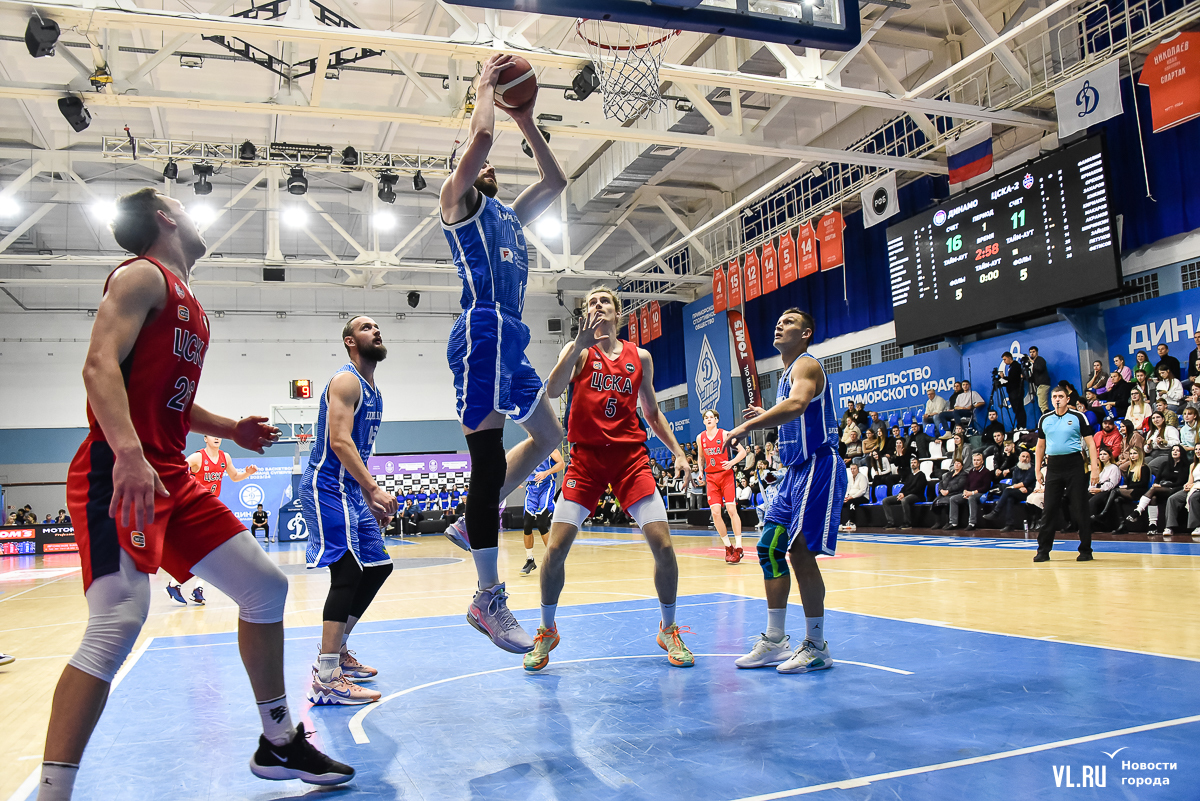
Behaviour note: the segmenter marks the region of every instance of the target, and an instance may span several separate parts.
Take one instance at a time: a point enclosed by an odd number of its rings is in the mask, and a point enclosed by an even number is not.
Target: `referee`
[[[1033,562],[1049,561],[1059,507],[1065,494],[1072,520],[1078,525],[1080,541],[1077,561],[1093,560],[1091,544],[1091,525],[1082,453],[1086,445],[1090,466],[1091,484],[1095,485],[1099,479],[1098,455],[1091,428],[1083,414],[1068,408],[1069,394],[1063,386],[1056,386],[1051,393],[1052,410],[1041,417],[1038,424],[1038,438],[1035,454],[1035,476],[1039,476],[1037,489],[1044,491],[1044,507],[1038,533],[1038,549]],[[1043,487],[1040,478],[1044,457],[1048,457]]]

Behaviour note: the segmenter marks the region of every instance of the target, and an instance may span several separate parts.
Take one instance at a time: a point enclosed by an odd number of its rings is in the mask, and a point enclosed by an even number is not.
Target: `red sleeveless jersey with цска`
[[[223,477],[225,476],[229,457],[224,451],[219,451],[218,459],[214,461],[209,458],[206,448],[199,451],[201,458],[201,464],[200,471],[192,475],[204,488],[206,492],[219,496]]]
[[[716,429],[712,438],[708,436],[706,430],[700,433],[700,443],[704,456],[704,471],[706,475],[714,477],[730,471],[723,469],[723,465],[728,459],[728,449],[722,444],[725,432],[720,428]]]
[[[573,444],[604,445],[620,442],[643,444],[647,441],[646,431],[637,413],[638,395],[642,379],[642,368],[637,346],[621,339],[622,350],[611,360],[598,345],[589,349],[581,373],[573,380],[568,422],[568,441]]]
[[[133,348],[121,365],[132,421],[147,460],[158,469],[167,465],[187,469],[183,452],[190,427],[190,414],[210,336],[208,320],[202,308],[183,281],[154,259],[141,257],[158,267],[166,282],[164,307],[144,322]],[[88,404],[87,412],[91,441],[105,441],[105,436]],[[129,259],[122,267],[139,259]]]

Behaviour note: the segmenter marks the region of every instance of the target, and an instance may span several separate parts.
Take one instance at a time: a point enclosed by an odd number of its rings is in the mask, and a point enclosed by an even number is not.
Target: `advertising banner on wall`
[[[666,418],[677,441],[682,444],[696,439],[692,434],[689,408],[682,408],[663,413]],[[666,446],[657,436],[651,433],[647,442],[647,446],[652,449]]]
[[[1060,322],[966,344],[962,348],[961,377],[972,381],[972,387],[988,402],[992,389],[992,370],[1000,368],[1002,353],[1007,351],[1016,355],[1027,354],[1030,346],[1037,346],[1040,356],[1046,360],[1052,384],[1066,379],[1082,392],[1079,353],[1081,344],[1073,326],[1067,322]],[[1034,402],[1027,404],[1027,420],[1032,429],[1041,415]]]
[[[759,388],[759,377],[750,339],[744,321],[743,316],[740,312],[731,310],[727,314],[738,367],[738,377],[742,384],[747,404],[759,407],[763,406],[761,394]],[[727,426],[732,429],[733,424]]]
[[[1159,360],[1155,350],[1159,344],[1166,344],[1170,352],[1186,370],[1187,356],[1194,347],[1192,338],[1200,323],[1200,289],[1192,289],[1106,310],[1104,314],[1110,358],[1118,354],[1124,355],[1128,366],[1133,367],[1136,351],[1144,350],[1154,364]]]
[[[923,406],[927,399],[926,390],[933,388],[944,397],[948,397],[954,382],[959,376],[961,363],[957,352],[949,347],[932,352],[832,374],[827,377],[832,386],[836,407],[840,411],[849,401],[862,402],[868,410],[889,411]]]
[[[257,467],[257,471],[242,481],[234,483],[227,475],[222,481],[220,499],[249,529],[251,517],[258,504],[262,504],[265,511],[272,513],[271,524],[275,524],[274,513],[283,503],[284,494],[291,489],[293,461],[292,457],[232,457],[234,467],[240,471],[253,464]]]
[[[684,306],[684,345],[688,385],[690,430],[697,432],[703,427],[702,410],[710,408],[717,409],[723,425],[727,423],[730,428],[734,425],[728,325],[726,312],[714,313],[711,296],[707,296]]]

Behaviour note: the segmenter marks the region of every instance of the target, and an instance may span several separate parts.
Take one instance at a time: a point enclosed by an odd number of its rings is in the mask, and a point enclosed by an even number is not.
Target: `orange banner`
[[[650,330],[650,319],[648,307],[643,306],[640,313],[639,333],[643,344],[648,343],[652,338]]]
[[[743,315],[738,311],[730,310],[727,315],[731,333],[733,337],[734,349],[738,364],[738,373],[743,385],[748,406],[762,407],[758,373],[749,336],[746,330]]]
[[[653,301],[649,304],[650,316],[650,339],[653,340],[659,338],[662,332],[661,321],[661,309],[658,301]]]
[[[629,334],[628,341],[636,345],[640,344],[639,339],[639,333],[638,316],[636,312],[629,313],[628,324],[628,330]]]
[[[1147,57],[1138,84],[1149,87],[1153,132],[1158,133],[1200,116],[1200,32],[1185,33],[1163,40]]]
[[[799,226],[796,243],[798,255],[798,277],[802,278],[817,272],[819,267],[817,240],[810,221]]]
[[[761,266],[762,286],[762,294],[766,294],[777,289],[779,285],[778,280],[777,260],[775,247],[772,241],[768,240],[762,248]]]
[[[760,262],[755,249],[745,255],[744,274],[744,300],[749,301],[758,298],[761,294]]]
[[[743,286],[742,269],[736,260],[729,263],[728,278],[728,310],[739,309],[743,303]]]
[[[843,232],[845,224],[840,212],[832,211],[820,219],[817,228],[820,244],[820,265],[822,271],[836,268],[844,265],[843,242]]]
[[[713,300],[714,312],[718,312],[725,311],[727,307],[727,284],[725,271],[719,266],[714,269],[713,278]]]
[[[796,243],[790,232],[785,231],[780,238],[778,252],[779,270],[779,285],[783,286],[797,280],[798,275],[797,270]]]

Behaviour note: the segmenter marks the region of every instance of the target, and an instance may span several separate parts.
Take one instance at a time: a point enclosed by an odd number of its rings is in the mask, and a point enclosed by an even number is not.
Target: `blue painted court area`
[[[156,638],[114,693],[81,768],[76,797],[175,801],[320,797],[355,799],[676,799],[715,801],[810,794],[829,799],[1001,799],[1108,798],[1196,799],[1200,794],[1200,662],[986,633],[831,611],[826,620],[836,667],[809,675],[779,675],[772,669],[737,671],[732,663],[763,626],[764,602],[722,593],[680,598],[679,621],[695,630],[685,638],[698,657],[694,669],[672,668],[653,640],[659,614],[655,603],[633,601],[560,608],[559,629],[564,639],[546,670],[532,675],[470,628],[460,616],[364,623],[354,636],[359,659],[382,670],[376,685],[386,700],[370,707],[310,709],[300,693],[319,636],[317,628],[289,630],[288,674],[294,713],[315,727],[320,745],[359,770],[358,778],[340,792],[255,780],[246,767],[260,728],[232,635]],[[1133,787],[1123,779],[1167,779],[1166,785]],[[792,631],[802,632],[802,610],[790,609]],[[530,628],[536,613],[526,610],[517,616]],[[1125,763],[1155,763],[1153,770],[1121,767]],[[1098,775],[1105,786],[1077,786]]]

